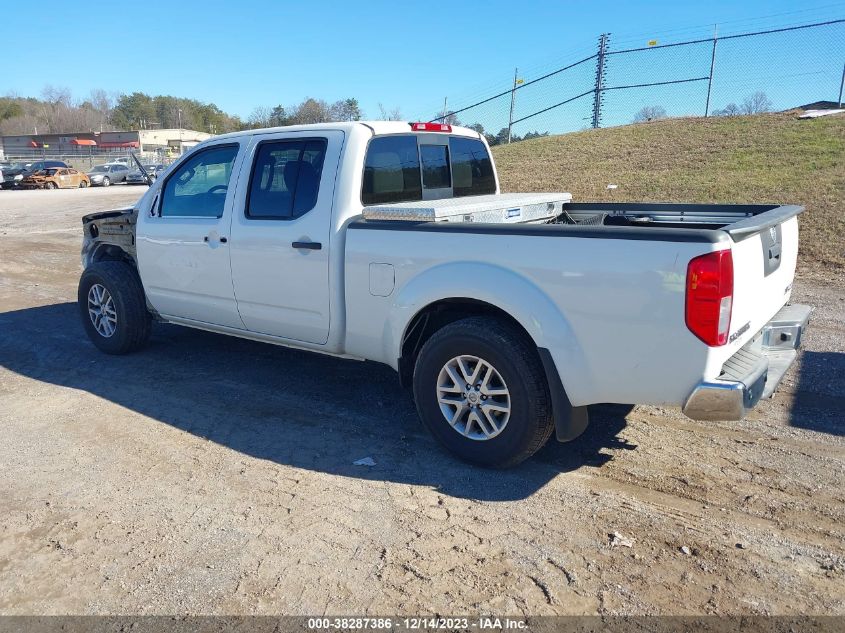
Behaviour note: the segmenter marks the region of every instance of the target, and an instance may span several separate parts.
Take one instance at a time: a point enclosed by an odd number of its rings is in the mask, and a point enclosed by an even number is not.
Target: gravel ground
[[[571,445],[551,444],[525,465],[503,473],[469,467],[444,454],[419,424],[411,402],[390,370],[375,364],[344,361],[171,326],[157,326],[149,349],[124,358],[101,355],[85,338],[74,304],[79,268],[80,216],[86,212],[128,205],[143,189],[114,187],[100,190],[0,192],[0,614],[396,614],[845,614],[845,289],[840,278],[820,274],[797,281],[794,298],[817,307],[802,357],[773,400],[764,402],[742,423],[697,423],[658,407],[595,406],[590,431]],[[371,456],[375,467],[352,465]]]

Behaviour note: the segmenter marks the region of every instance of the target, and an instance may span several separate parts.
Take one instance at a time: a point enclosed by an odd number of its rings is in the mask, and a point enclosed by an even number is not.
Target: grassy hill
[[[813,120],[797,120],[794,112],[739,117],[674,119],[549,137],[493,148],[503,191],[571,191],[575,200],[703,202],[768,202],[801,204],[808,210],[801,218],[801,269],[845,269],[845,115],[835,115]],[[605,188],[611,183],[619,186],[613,191]]]

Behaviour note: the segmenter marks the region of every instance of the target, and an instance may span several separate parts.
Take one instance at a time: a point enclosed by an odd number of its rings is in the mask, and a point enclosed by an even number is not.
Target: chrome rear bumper
[[[756,337],[726,362],[718,378],[700,383],[688,398],[683,408],[684,415],[696,420],[740,420],[762,398],[771,397],[784,375],[796,358],[802,334],[808,323],[813,308],[807,305],[795,304],[785,306],[761,330]]]

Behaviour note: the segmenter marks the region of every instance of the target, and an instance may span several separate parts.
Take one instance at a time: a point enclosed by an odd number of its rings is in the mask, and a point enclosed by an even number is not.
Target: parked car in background
[[[65,162],[56,160],[44,160],[28,163],[16,163],[9,169],[3,169],[3,176],[2,189],[8,189],[20,187],[24,178],[38,171],[49,168],[68,168],[69,166]]]
[[[52,167],[32,173],[21,180],[21,188],[44,189],[73,188],[85,188],[90,185],[90,181],[87,175],[73,168],[60,168]]]
[[[126,165],[118,163],[111,163],[109,164],[99,165],[91,169],[87,175],[92,186],[109,186],[113,184],[126,181],[129,170]]]
[[[127,184],[152,184],[156,179],[165,169],[165,165],[161,164],[147,164],[143,166],[147,176],[140,169],[136,169],[129,172],[126,179]]]

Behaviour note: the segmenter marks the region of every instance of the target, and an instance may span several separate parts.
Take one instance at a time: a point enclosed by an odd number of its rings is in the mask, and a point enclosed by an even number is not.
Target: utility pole
[[[518,76],[518,68],[515,68],[511,96],[509,116],[507,143],[511,144],[512,129],[512,125],[515,102],[515,91],[517,86]]]
[[[444,104],[442,114],[441,123],[446,123],[446,120],[448,112],[447,108],[448,96],[444,97]]]
[[[843,64],[843,68],[842,77],[840,84],[839,94],[838,101],[838,106],[841,110],[843,103],[843,88],[845,88],[845,64]]]
[[[708,83],[705,111],[705,117],[709,117],[709,112],[712,86],[716,56],[717,40],[717,25],[714,25],[713,45],[712,46],[711,60]]]
[[[606,70],[605,62],[610,34],[604,33],[599,36],[599,44],[597,56],[596,77],[595,81],[592,126],[594,128],[600,127],[601,117],[602,92]]]

